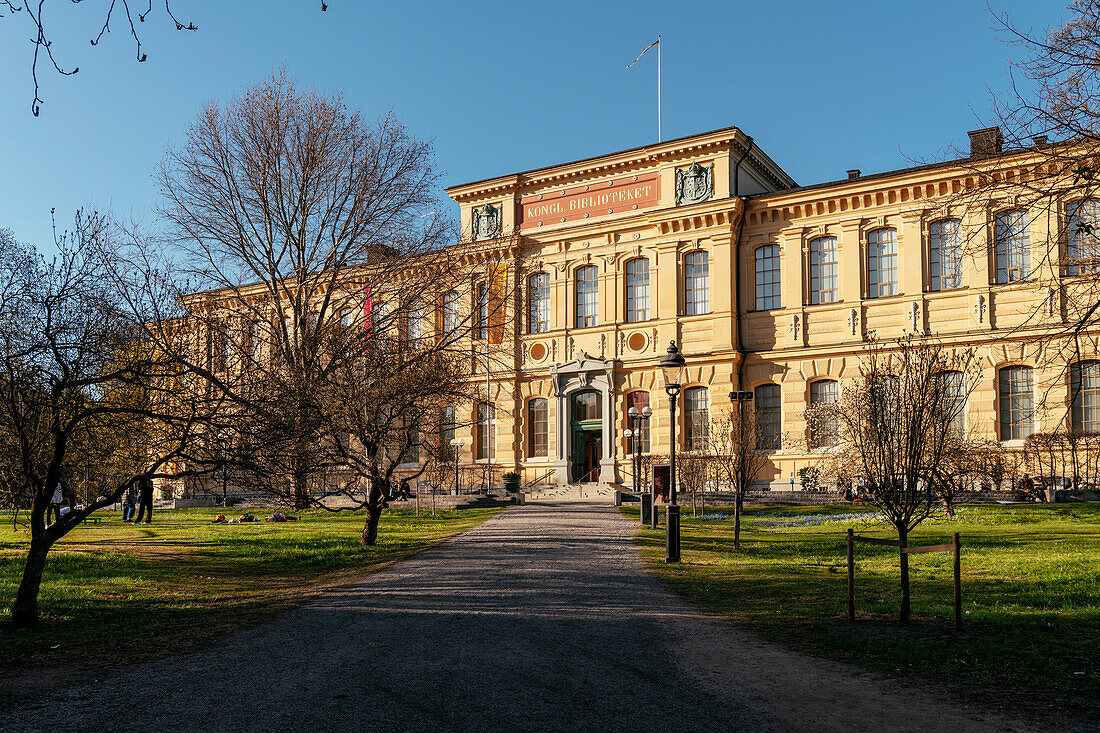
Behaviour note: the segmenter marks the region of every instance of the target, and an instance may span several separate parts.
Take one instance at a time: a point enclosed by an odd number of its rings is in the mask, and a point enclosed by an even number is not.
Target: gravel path
[[[210,649],[136,667],[47,695],[49,707],[26,706],[0,714],[0,730],[157,730],[572,731],[576,730],[743,731],[1021,731],[1029,728],[974,710],[958,710],[927,694],[839,665],[784,651],[701,612],[662,589],[645,574],[630,538],[635,528],[609,506],[586,504],[519,506],[454,539]]]

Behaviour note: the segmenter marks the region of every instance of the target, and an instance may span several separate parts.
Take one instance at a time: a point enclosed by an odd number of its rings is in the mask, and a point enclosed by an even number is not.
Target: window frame
[[[575,328],[581,328],[595,327],[599,325],[599,273],[597,265],[584,265],[574,270],[575,304]],[[586,275],[591,274],[591,279]]]
[[[929,288],[933,293],[962,288],[962,244],[961,240],[962,226],[961,219],[949,217],[930,222],[928,226],[929,260]],[[954,235],[954,241],[945,248],[943,243],[945,238]],[[945,275],[945,264],[954,267],[954,274]],[[953,222],[954,231],[944,231],[943,226]],[[944,258],[945,249],[954,253],[952,258]],[[949,279],[952,284],[943,284]]]
[[[551,310],[550,293],[550,278],[549,273],[544,271],[530,274],[527,279],[528,291],[527,314],[528,320],[528,334],[548,333],[550,329],[550,314]]]
[[[831,378],[820,378],[808,383],[808,401],[811,409],[831,406],[835,408],[839,405],[839,381]],[[825,449],[835,447],[839,442],[839,419],[834,409],[829,417],[825,426],[816,426],[812,423],[808,425],[809,433],[809,444],[811,449]],[[831,400],[823,400],[819,398],[823,395],[831,395]],[[827,384],[830,388],[823,391]]]
[[[1075,276],[1083,274],[1095,274],[1100,271],[1100,203],[1100,199],[1093,197],[1088,197],[1071,202],[1066,205],[1066,254],[1065,263],[1062,269],[1065,276]],[[1076,233],[1073,226],[1075,220],[1079,218],[1079,212],[1082,205],[1089,205],[1092,210],[1088,215],[1093,219],[1092,225],[1095,229],[1091,236],[1091,240],[1086,247],[1089,251],[1090,256],[1086,258],[1081,257],[1082,244],[1079,238],[1079,227]],[[1082,259],[1088,260],[1085,264],[1081,263]]]
[[[709,449],[709,410],[710,404],[708,387],[700,384],[683,389],[684,433],[684,441],[685,449],[691,451],[704,451]]]
[[[1100,435],[1100,361],[1093,359],[1085,359],[1070,364],[1070,405],[1071,431],[1077,435]],[[1089,369],[1092,373],[1086,376],[1097,381],[1092,385],[1084,385],[1085,369]]]
[[[638,323],[650,320],[650,276],[649,259],[643,256],[632,258],[625,263],[624,270],[624,278],[626,297],[625,307],[627,323]],[[632,266],[636,263],[644,263],[642,272],[632,272]],[[644,276],[644,281],[637,280]]]
[[[1012,208],[997,212],[993,217],[994,241],[994,268],[995,284],[1008,284],[1031,280],[1030,255],[1031,244],[1028,212],[1027,208]],[[1005,228],[1013,225],[1004,223],[1006,218],[1019,213],[1023,225],[1020,233],[1014,236]],[[1013,256],[1017,259],[1016,265],[1012,266]],[[1015,271],[1016,277],[1012,278]]]
[[[810,273],[810,295],[809,300],[811,305],[825,304],[838,302],[839,280],[838,245],[837,237],[830,235],[825,235],[811,239],[809,243]],[[821,248],[821,242],[830,242],[831,246],[827,251]],[[831,262],[822,258],[825,253],[831,254]],[[831,280],[832,284],[831,288],[825,288],[824,284]],[[831,274],[821,272],[826,268],[831,268]],[[821,297],[826,293],[830,293],[828,298]]]
[[[646,390],[632,390],[626,394],[626,401],[627,409],[625,413],[626,417],[626,428],[633,430],[635,426],[640,427],[642,432],[641,445],[641,454],[650,454],[652,448],[650,423],[652,419],[640,419],[636,421],[631,420],[629,416],[629,408],[636,406],[640,412],[646,405],[651,407],[650,398],[650,393]],[[645,395],[644,402],[634,400],[634,395]],[[633,443],[629,447],[633,450]]]
[[[1034,381],[1033,368],[1023,364],[1008,364],[997,369],[998,421],[998,436],[1001,441],[1022,440],[1034,433]],[[1018,394],[1005,388],[1013,385],[1012,377],[1016,371],[1025,372],[1029,390],[1026,394],[1029,405],[1025,407],[1012,405],[1012,399],[1021,400],[1025,395],[1022,391]],[[1012,416],[1016,413],[1028,419],[1013,420]]]
[[[475,461],[495,460],[496,416],[496,410],[495,403],[482,400],[478,402],[475,411],[476,438],[475,443]]]
[[[704,249],[697,249],[684,254],[683,263],[684,316],[706,315],[710,313],[709,302],[710,287],[709,270],[709,252]]]
[[[757,428],[756,449],[770,451],[778,451],[782,449],[782,390],[780,385],[775,383],[764,383],[756,386],[753,391],[754,415]],[[765,396],[762,391],[775,389],[775,396]],[[774,405],[770,404],[774,398]]]
[[[754,266],[754,310],[759,311],[778,309],[782,307],[781,287],[781,254],[779,245],[775,243],[768,243],[758,246],[753,250]]]
[[[868,299],[891,297],[899,294],[898,281],[898,261],[897,228],[884,225],[868,231],[866,235],[866,262],[868,277]],[[889,233],[889,239],[880,239],[885,233]],[[892,279],[886,279],[886,275],[892,274]],[[891,251],[881,251],[886,247]]]
[[[541,397],[533,397],[528,400],[527,406],[528,428],[528,440],[527,444],[528,458],[549,458],[549,402],[547,398]],[[536,405],[541,402],[541,406]]]

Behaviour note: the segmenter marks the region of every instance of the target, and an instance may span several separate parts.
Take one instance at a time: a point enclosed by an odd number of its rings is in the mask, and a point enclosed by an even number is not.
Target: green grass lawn
[[[487,519],[499,510],[440,510],[435,517],[403,508],[386,510],[381,521],[378,544],[369,548],[358,544],[365,514],[305,511],[296,522],[216,525],[210,521],[223,510],[201,509],[158,511],[151,526],[122,524],[120,512],[101,512],[102,523],[82,525],[54,546],[47,563],[40,596],[41,627],[31,630],[13,630],[7,622],[23,568],[28,530],[13,530],[9,517],[0,534],[0,669],[124,664],[186,650],[225,633],[248,626],[305,601],[328,589],[433,545]],[[261,519],[272,510],[253,510]]]
[[[846,622],[846,528],[870,537],[897,538],[865,509],[849,507],[751,507],[742,520],[742,551],[732,551],[733,523],[724,510],[704,520],[685,512],[682,523],[682,565],[664,564],[664,529],[642,529],[636,537],[649,569],[681,593],[721,615],[792,647],[904,677],[926,689],[944,689],[1010,709],[1084,716],[1100,714],[1100,677],[1096,666],[1100,632],[1100,506],[1091,504],[965,506],[954,520],[938,519],[922,524],[910,538],[910,545],[949,543],[952,531],[962,533],[963,631],[953,629],[952,555],[948,552],[910,555],[913,622],[904,627],[896,621],[900,596],[897,548],[856,544],[856,624]],[[637,519],[637,507],[625,509],[625,514]]]

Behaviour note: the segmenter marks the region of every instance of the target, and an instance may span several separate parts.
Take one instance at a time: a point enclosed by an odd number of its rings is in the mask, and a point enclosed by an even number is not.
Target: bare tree
[[[193,347],[237,405],[230,439],[243,481],[298,508],[322,505],[316,494],[331,475],[351,475],[364,480],[342,482],[345,494],[366,486],[355,506],[368,509],[363,541],[373,542],[391,477],[439,409],[441,397],[465,405],[471,395],[466,378],[474,361],[473,337],[500,332],[508,294],[502,290],[480,308],[472,293],[475,276],[458,261],[483,257],[482,243],[459,243],[455,226],[437,214],[432,146],[411,136],[391,114],[368,124],[339,97],[301,91],[280,71],[224,107],[212,103],[190,128],[185,146],[168,154],[158,178],[168,204],[164,211],[191,280],[206,289],[186,297]]]
[[[12,622],[19,627],[38,623],[38,593],[50,548],[92,512],[114,503],[132,484],[176,476],[175,461],[188,456],[195,437],[218,407],[179,388],[186,368],[175,354],[160,350],[147,337],[143,319],[136,318],[116,288],[95,242],[106,234],[103,216],[78,217],[75,230],[55,242],[60,254],[47,263],[32,249],[5,237],[0,248],[0,446],[0,498],[6,506],[29,511],[30,540],[25,567],[13,607]],[[103,477],[92,499],[49,524],[47,515],[55,491],[72,487],[82,469]]]
[[[767,454],[763,447],[754,409],[751,403],[738,402],[735,406],[712,414],[711,419],[709,446],[713,461],[716,481],[720,484],[724,482],[734,491],[734,550],[740,550],[740,527],[745,493],[755,484],[767,462]]]
[[[911,531],[932,514],[938,500],[936,485],[946,477],[947,457],[958,436],[958,418],[981,373],[972,350],[951,350],[932,340],[908,336],[886,343],[871,339],[867,344],[858,379],[844,389],[837,406],[838,452],[850,456],[852,476],[863,481],[865,497],[897,532],[902,550],[900,557],[902,590],[900,620],[907,623],[910,615],[908,556],[904,551]]]
[[[712,454],[707,450],[685,450],[677,454],[677,479],[683,490],[691,494],[693,516],[697,516],[699,511],[698,506],[701,497],[705,508],[705,489],[712,480],[713,473]]]

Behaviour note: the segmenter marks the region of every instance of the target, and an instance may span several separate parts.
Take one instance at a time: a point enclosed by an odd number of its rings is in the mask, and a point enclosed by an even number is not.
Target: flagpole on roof
[[[658,51],[658,60],[657,64],[658,78],[657,83],[658,105],[658,141],[662,142],[661,109],[661,54],[660,35],[658,35],[657,45]]]
[[[659,34],[657,40],[644,49],[632,63],[627,66],[628,69],[636,64],[647,51],[656,46],[658,50],[657,73],[657,96],[658,106],[657,110],[658,114],[658,142],[662,141],[662,125],[661,74],[661,38]]]

